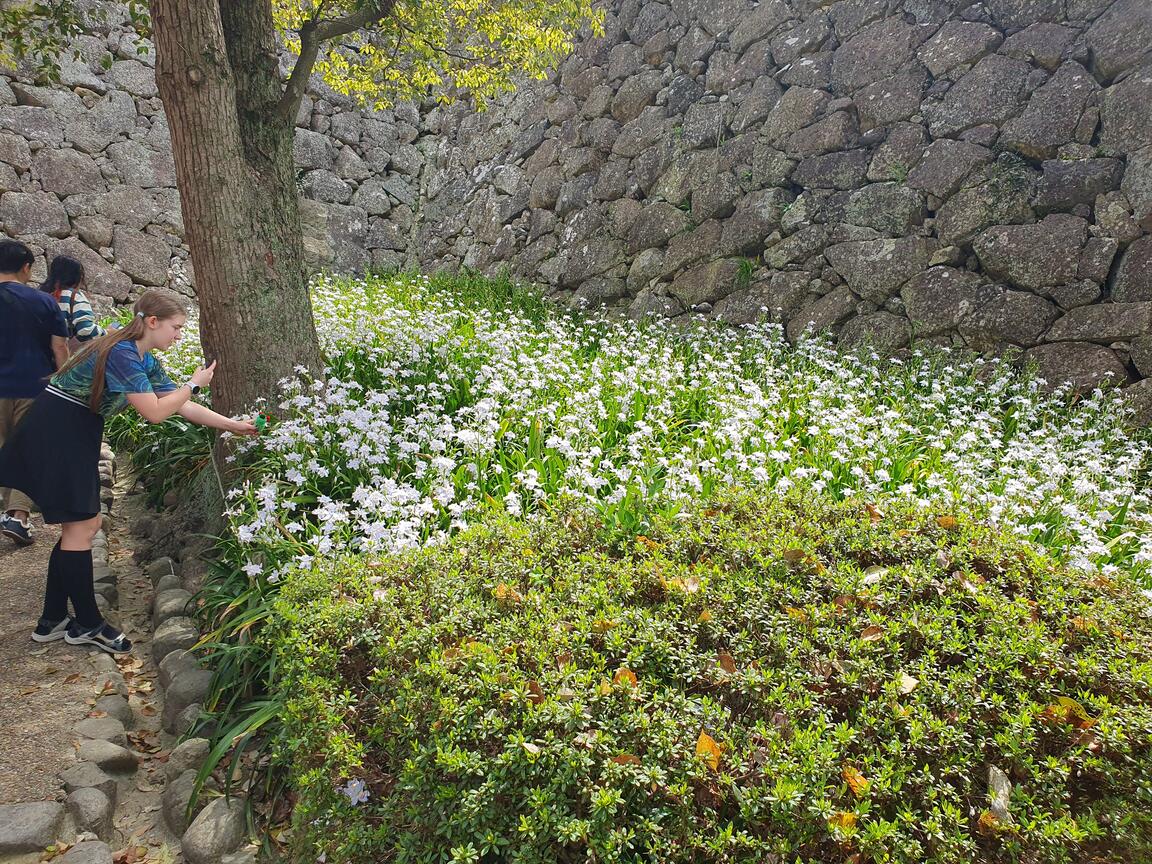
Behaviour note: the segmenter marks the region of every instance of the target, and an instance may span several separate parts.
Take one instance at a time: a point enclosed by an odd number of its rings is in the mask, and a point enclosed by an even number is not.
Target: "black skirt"
[[[0,450],[0,486],[19,490],[33,500],[42,513],[45,522],[55,524],[86,520],[100,514],[100,490],[98,468],[104,421],[103,417],[85,405],[47,389],[40,395]]]

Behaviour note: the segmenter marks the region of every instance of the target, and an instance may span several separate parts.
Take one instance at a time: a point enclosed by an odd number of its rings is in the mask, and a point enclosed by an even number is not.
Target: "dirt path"
[[[19,548],[5,537],[0,540],[0,729],[0,803],[61,798],[59,772],[74,763],[73,726],[86,716],[99,673],[86,650],[68,646],[62,641],[41,645],[30,640],[31,632],[40,614],[48,556],[59,535],[53,526],[44,527],[37,516],[34,520],[38,539],[31,547]]]
[[[108,658],[99,652],[69,646],[62,641],[39,646],[28,637],[40,613],[46,561],[59,531],[36,520],[38,535],[35,545],[20,550],[5,539],[0,553],[0,665],[0,803],[64,800],[59,773],[76,764],[74,724],[88,716],[103,716],[92,709],[110,668]],[[117,483],[111,517],[105,524],[108,546],[108,565],[115,573],[119,597],[116,611],[108,615],[134,640],[132,654],[116,658],[114,667],[122,676],[132,715],[127,731],[127,743],[140,759],[136,773],[121,775],[109,846],[125,859],[147,864],[177,864],[181,860],[179,839],[169,833],[161,817],[161,794],[165,785],[165,762],[175,739],[161,730],[162,699],[155,684],[157,672],[150,647],[152,582],[135,561],[129,525],[146,513],[142,496],[130,494],[132,478],[122,474]]]

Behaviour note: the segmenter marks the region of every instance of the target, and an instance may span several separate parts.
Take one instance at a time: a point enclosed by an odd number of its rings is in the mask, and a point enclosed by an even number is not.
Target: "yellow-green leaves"
[[[443,102],[467,94],[481,107],[498,95],[512,90],[518,81],[542,78],[571,51],[573,36],[586,25],[599,35],[602,15],[589,0],[398,0],[384,19],[321,45],[315,69],[334,90],[380,109],[400,100],[435,95]],[[363,0],[273,0],[273,18],[288,47],[299,54],[304,31],[318,23],[354,20],[364,6]]]

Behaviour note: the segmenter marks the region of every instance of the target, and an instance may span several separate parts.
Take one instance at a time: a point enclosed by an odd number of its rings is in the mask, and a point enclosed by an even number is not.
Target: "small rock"
[[[170,685],[173,679],[185,669],[198,669],[199,665],[194,654],[187,650],[180,649],[169,653],[159,665],[158,683],[161,688],[166,690]]]
[[[80,742],[77,755],[81,761],[93,763],[105,771],[124,773],[134,772],[138,766],[138,758],[135,753],[125,748],[107,741],[90,739]]]
[[[69,795],[65,803],[69,813],[78,830],[91,832],[101,839],[106,839],[111,836],[112,828],[113,805],[106,795],[97,788],[85,787],[76,790]]]
[[[988,773],[988,784],[991,803],[990,810],[999,822],[1011,825],[1012,819],[1009,809],[1011,790],[1011,784],[1006,774],[996,766],[990,766]]]
[[[110,717],[105,718],[88,718],[76,724],[74,731],[83,738],[110,741],[123,747],[128,745],[124,725],[120,720]]]
[[[225,856],[221,860],[221,864],[256,864],[258,858],[259,848],[253,845],[249,845],[237,851]]]
[[[81,788],[96,788],[105,794],[110,800],[115,801],[117,793],[116,781],[93,762],[81,762],[61,772],[60,777],[65,789],[69,793]]]
[[[192,597],[191,592],[178,588],[169,591],[157,592],[153,606],[153,624],[156,629],[166,620],[173,618],[187,615],[188,611],[187,606]]]
[[[181,835],[188,829],[189,821],[187,810],[193,794],[197,773],[193,770],[187,770],[168,783],[162,795],[162,814],[166,825],[175,835]],[[206,804],[205,797],[202,792],[191,816],[195,817]],[[205,783],[205,789],[209,788],[209,783]]]
[[[185,859],[191,864],[216,864],[223,856],[236,850],[244,840],[245,820],[244,802],[235,798],[217,798],[209,803],[200,813],[181,838],[181,846]]]
[[[173,724],[172,733],[178,736],[183,736],[188,734],[194,730],[199,722],[203,707],[200,703],[193,703],[182,710]],[[206,727],[200,730],[205,734],[213,734],[208,730],[213,727]]]
[[[175,779],[188,770],[199,770],[200,765],[206,760],[210,750],[210,741],[205,738],[192,738],[183,742],[173,749],[165,766],[165,775],[168,780]]]
[[[110,717],[121,721],[126,728],[131,727],[134,723],[135,718],[131,708],[126,698],[117,694],[104,696],[97,700],[94,706],[94,710],[103,712]]]
[[[157,559],[150,563],[145,568],[145,573],[151,578],[154,584],[161,576],[175,572],[174,563],[170,557],[165,556]]]
[[[182,588],[183,586],[181,578],[175,574],[169,574],[161,577],[156,583],[154,592],[158,595],[164,592]]]
[[[112,864],[113,857],[111,848],[105,843],[100,841],[80,842],[62,856],[54,860],[59,864]]]
[[[55,842],[63,824],[65,813],[64,806],[55,802],[35,802],[0,805],[0,854],[38,853]]]
[[[114,693],[127,700],[130,691],[122,674],[117,670],[105,672],[97,682],[96,688],[97,692],[107,692]],[[108,655],[96,655],[100,658]]]
[[[174,731],[178,719],[185,708],[196,703],[202,703],[209,691],[214,674],[209,670],[197,669],[190,669],[183,671],[173,679],[165,694],[162,724],[165,731]]]
[[[191,648],[200,638],[199,631],[192,619],[185,617],[176,617],[167,620],[157,628],[153,636],[152,651],[155,661],[159,663],[172,651]]]

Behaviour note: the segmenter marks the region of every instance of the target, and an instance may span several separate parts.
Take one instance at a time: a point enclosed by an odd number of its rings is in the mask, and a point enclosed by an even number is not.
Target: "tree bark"
[[[187,241],[190,248],[201,315],[201,336],[206,359],[219,361],[212,389],[213,408],[229,415],[246,410],[261,396],[275,403],[280,379],[293,375],[298,364],[318,373],[323,367],[308,292],[293,159],[293,123],[276,110],[282,91],[277,68],[274,30],[268,0],[152,0],[150,7],[157,55],[157,81],[169,124]]]

